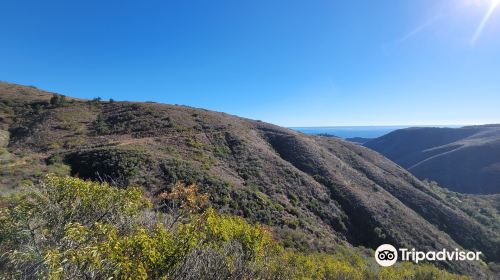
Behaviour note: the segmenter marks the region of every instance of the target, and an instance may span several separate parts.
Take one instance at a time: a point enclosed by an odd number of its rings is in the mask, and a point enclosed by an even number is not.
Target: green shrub
[[[203,143],[196,139],[192,137],[190,137],[186,139],[186,143],[189,147],[193,147],[194,148],[199,149],[203,148]]]
[[[63,106],[67,103],[66,98],[64,95],[57,94],[53,94],[53,95],[50,100],[50,104],[55,107],[59,107]]]
[[[200,214],[195,211],[183,211],[187,216],[167,225],[165,221],[172,217],[151,211],[151,203],[143,197],[140,188],[117,189],[111,186],[69,177],[47,176],[42,183],[0,200],[0,278],[4,279],[463,279],[429,265],[416,265],[405,263],[375,271],[366,259],[354,248],[340,247],[335,254],[303,253],[284,249],[273,237],[270,229],[258,224],[250,224],[240,217],[220,214],[210,208]],[[183,207],[199,207],[189,202],[197,201],[196,187],[179,184],[172,193],[164,195],[164,199],[184,199]]]
[[[141,151],[112,148],[101,148],[97,149],[80,151],[69,154],[64,157],[64,162],[71,166],[71,170],[72,174],[87,179],[108,181],[118,186],[123,187],[127,186],[135,179],[140,177],[141,173],[147,168],[149,160],[149,155]]]

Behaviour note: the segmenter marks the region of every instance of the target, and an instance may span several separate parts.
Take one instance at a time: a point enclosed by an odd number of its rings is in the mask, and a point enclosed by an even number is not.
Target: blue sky
[[[491,10],[492,0],[432,0],[298,1],[252,0],[112,1],[42,1],[0,0],[0,80],[30,85],[76,97],[92,98],[97,96],[119,100],[153,101],[201,107],[289,126],[473,124],[500,122],[500,7]],[[489,20],[483,20],[490,9]]]

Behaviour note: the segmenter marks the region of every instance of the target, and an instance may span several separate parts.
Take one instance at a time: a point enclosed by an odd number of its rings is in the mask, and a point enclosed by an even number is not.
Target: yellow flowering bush
[[[150,202],[144,198],[141,189],[132,187],[121,189],[102,184],[69,177],[47,176],[42,183],[0,200],[0,279],[228,279],[412,279],[466,279],[428,265],[404,264],[382,269],[374,269],[363,255],[353,248],[342,247],[334,254],[306,253],[292,251],[284,248],[273,238],[272,233],[266,226],[249,224],[243,218],[218,213],[213,209],[201,210],[208,197],[197,194],[196,186],[176,185],[170,193],[160,195],[163,200],[176,199],[184,216],[175,223],[165,223],[168,214],[157,213],[152,210]]]

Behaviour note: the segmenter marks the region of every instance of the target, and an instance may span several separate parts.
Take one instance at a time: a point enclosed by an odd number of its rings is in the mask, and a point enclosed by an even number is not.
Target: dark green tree
[[[62,106],[66,104],[66,97],[62,95],[58,94],[53,94],[52,98],[50,100],[50,104],[53,106],[58,107]]]

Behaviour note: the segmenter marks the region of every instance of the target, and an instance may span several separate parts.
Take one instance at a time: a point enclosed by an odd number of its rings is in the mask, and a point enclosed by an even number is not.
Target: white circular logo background
[[[391,266],[395,264],[398,258],[397,251],[395,247],[389,244],[383,244],[378,247],[375,252],[375,259],[379,265],[384,266],[382,267],[387,267]]]

